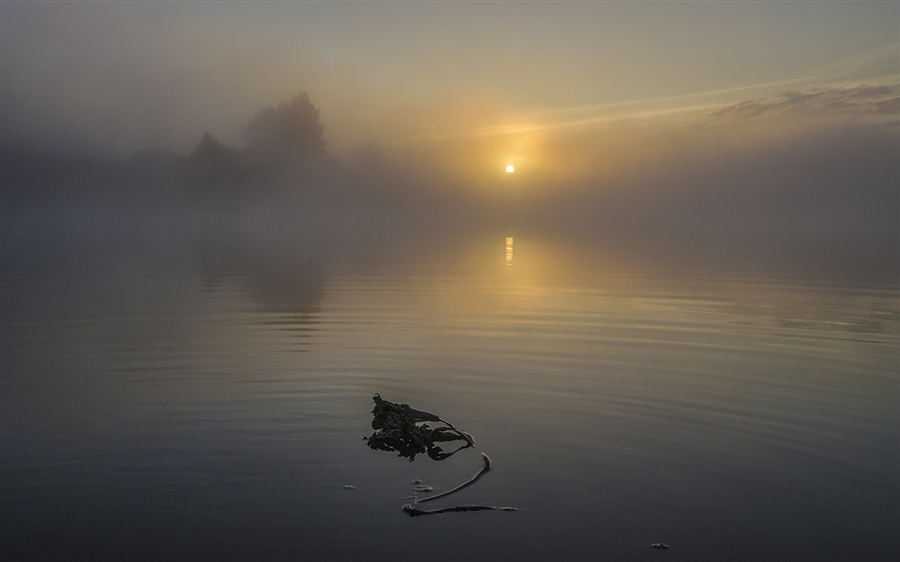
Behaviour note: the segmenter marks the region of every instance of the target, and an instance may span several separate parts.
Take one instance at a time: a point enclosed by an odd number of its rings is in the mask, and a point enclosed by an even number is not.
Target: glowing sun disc
[[[513,173],[515,170],[514,166],[510,165],[508,165],[505,169],[506,172],[509,173]]]

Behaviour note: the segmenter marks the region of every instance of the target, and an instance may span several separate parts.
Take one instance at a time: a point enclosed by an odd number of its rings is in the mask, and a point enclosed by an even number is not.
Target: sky
[[[506,165],[514,165],[519,184],[578,183],[599,178],[609,182],[659,161],[707,153],[725,146],[770,144],[773,139],[818,130],[830,124],[895,126],[900,110],[900,5],[894,1],[813,2],[809,1],[657,1],[653,2],[545,1],[114,2],[19,2],[3,0],[0,45],[0,110],[3,142],[76,150],[95,155],[125,157],[150,147],[189,152],[206,131],[231,146],[241,146],[247,121],[261,108],[304,90],[320,110],[329,149],[336,156],[350,158],[368,144],[407,167],[471,185],[503,185]]]
[[[897,82],[900,63],[900,7],[897,2],[854,2],[380,2],[2,2],[3,117],[12,134],[48,135],[61,124],[69,135],[117,136],[124,152],[146,144],[187,147],[207,128],[235,143],[249,112],[304,89],[321,108],[323,119],[337,145],[352,144],[391,125],[410,134],[444,135],[458,120],[453,111],[467,112],[464,124],[487,127],[534,115],[564,121],[607,115],[609,111],[680,110],[752,99],[781,90],[833,85]]]

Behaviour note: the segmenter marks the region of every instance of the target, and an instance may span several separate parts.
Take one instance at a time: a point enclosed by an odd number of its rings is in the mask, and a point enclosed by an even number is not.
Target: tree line
[[[288,183],[295,187],[310,183],[311,179],[333,165],[328,154],[320,112],[304,90],[258,111],[249,122],[244,133],[245,145],[237,147],[227,146],[209,132],[204,133],[188,155],[157,149],[144,150],[127,159],[100,158],[4,144],[0,149],[0,200],[7,210],[20,204],[63,204],[103,199],[138,205],[162,199],[184,199],[199,203],[226,203],[261,195],[278,183]]]
[[[259,111],[248,124],[245,135],[247,143],[244,147],[238,148],[225,146],[209,132],[205,133],[189,156],[189,164],[192,183],[201,188],[210,189],[232,189],[239,186],[264,184],[286,174],[301,175],[310,168],[321,165],[327,157],[324,127],[321,123],[319,109],[314,106],[306,92],[301,92]]]

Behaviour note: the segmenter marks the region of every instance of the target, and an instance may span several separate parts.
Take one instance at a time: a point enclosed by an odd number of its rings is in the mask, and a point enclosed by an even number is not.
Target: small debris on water
[[[366,439],[369,447],[376,450],[393,451],[412,462],[417,454],[425,453],[434,460],[443,460],[463,449],[474,446],[474,441],[469,435],[456,429],[452,424],[431,413],[414,409],[406,404],[397,404],[384,400],[377,393],[373,398],[375,405],[373,412],[372,428],[376,431]],[[438,444],[452,441],[463,441],[461,445],[449,452],[444,451]],[[430,427],[427,422],[444,424],[434,428]]]
[[[652,544],[653,548],[665,550],[670,548],[670,546],[664,543],[656,543]]]
[[[493,510],[510,511],[525,511],[523,509],[512,507],[499,507],[487,505],[472,505],[468,504],[431,510],[422,510],[411,504],[406,504],[402,510],[412,517],[424,515],[432,515],[450,512]]]
[[[352,485],[343,485],[343,489],[348,490],[357,490],[357,487]]]
[[[396,404],[383,399],[377,393],[373,398],[374,404],[372,426],[374,433],[365,439],[369,447],[376,450],[397,452],[399,456],[413,461],[417,455],[424,453],[433,460],[438,461],[444,460],[460,451],[475,446],[473,436],[457,429],[454,425],[434,414],[412,408],[406,404]],[[484,466],[469,480],[449,490],[425,497],[412,496],[414,503],[405,505],[403,509],[409,516],[431,515],[451,512],[492,510],[511,511],[520,511],[520,508],[469,504],[428,510],[419,508],[415,505],[442,498],[474,483],[485,473],[491,469],[491,459],[483,451],[481,455]],[[415,493],[433,491],[433,486],[425,485],[418,479],[406,482],[414,485],[412,489]],[[454,450],[446,452],[436,443],[463,441]],[[443,424],[432,429],[427,422]]]

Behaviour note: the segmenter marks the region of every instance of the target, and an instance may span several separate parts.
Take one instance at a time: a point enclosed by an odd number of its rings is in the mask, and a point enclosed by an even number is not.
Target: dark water
[[[0,504],[2,560],[657,560],[890,560],[900,548],[900,456],[898,422],[900,339],[897,284],[845,282],[761,274],[689,274],[636,267],[581,246],[518,234],[508,245],[501,234],[362,250],[350,244],[320,252],[310,243],[270,245],[170,244],[73,255],[62,239],[54,250],[5,252],[2,273],[2,472]],[[440,415],[475,437],[478,446],[443,461],[408,460],[366,448],[373,394]],[[479,503],[526,508],[519,512],[482,511],[411,518],[403,513],[415,478],[444,491],[473,476],[482,466],[480,451],[491,455],[493,471],[432,507]],[[649,547],[658,541],[672,545],[665,553]]]

